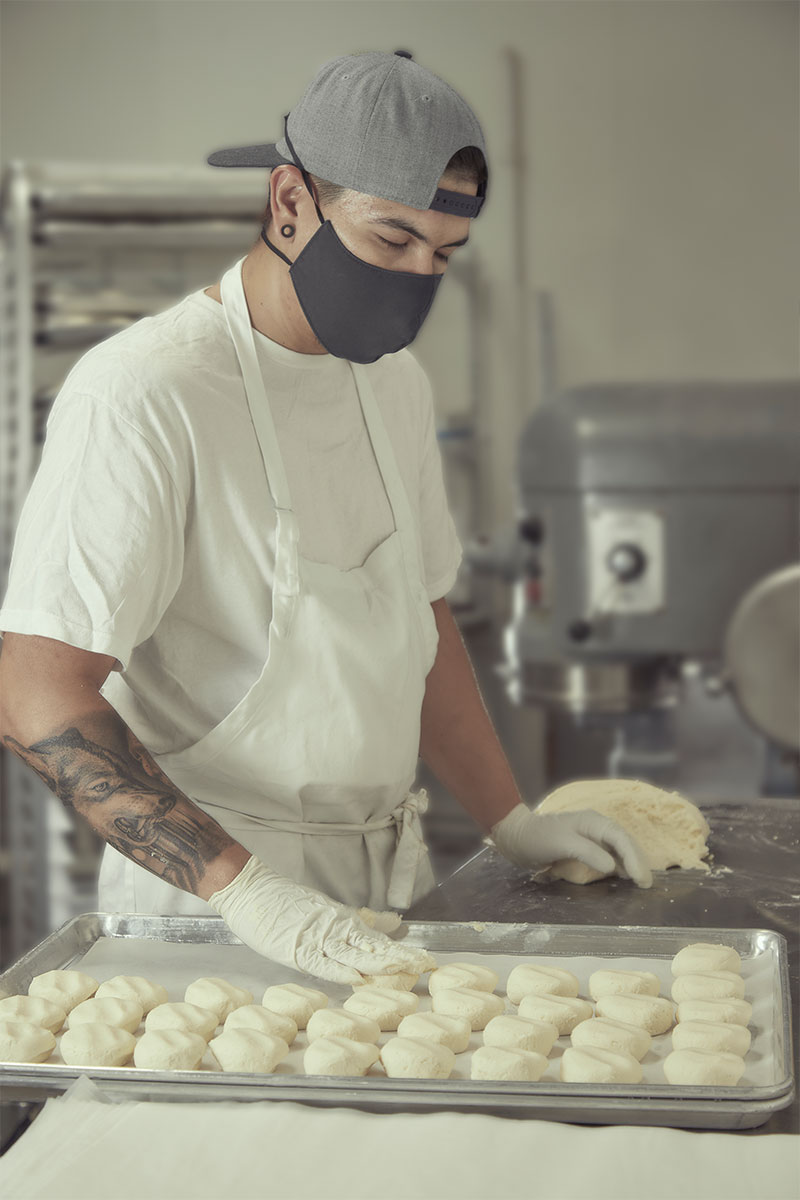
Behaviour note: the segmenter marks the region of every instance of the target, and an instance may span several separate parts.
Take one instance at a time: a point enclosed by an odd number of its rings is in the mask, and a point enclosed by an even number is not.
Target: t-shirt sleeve
[[[420,475],[420,515],[426,591],[431,602],[441,598],[453,587],[463,555],[462,548],[449,507],[445,486],[441,454],[437,438],[431,388],[426,374],[420,369],[424,402],[422,434],[423,439]]]
[[[114,656],[125,670],[134,647],[149,638],[178,587],[183,565],[185,502],[157,450],[145,434],[98,397],[84,394],[65,395],[62,389],[50,415],[42,458],[22,511],[15,538],[5,599],[0,614],[0,631],[50,637],[85,650]]]

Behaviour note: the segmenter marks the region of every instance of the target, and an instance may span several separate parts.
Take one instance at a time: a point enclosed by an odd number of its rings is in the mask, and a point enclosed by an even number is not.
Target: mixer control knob
[[[619,581],[627,583],[639,578],[644,572],[647,562],[647,558],[639,546],[634,543],[625,542],[619,543],[610,550],[606,559],[606,563],[610,571],[616,576]]]
[[[591,624],[584,619],[578,619],[570,624],[568,628],[568,635],[573,641],[580,642],[584,642],[592,635],[593,629]]]

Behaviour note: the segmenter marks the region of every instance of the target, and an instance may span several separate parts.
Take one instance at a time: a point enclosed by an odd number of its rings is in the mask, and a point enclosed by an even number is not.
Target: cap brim
[[[280,165],[294,165],[293,161],[280,154],[276,144],[261,144],[220,150],[208,156],[207,161],[209,165],[221,167],[274,167]]]

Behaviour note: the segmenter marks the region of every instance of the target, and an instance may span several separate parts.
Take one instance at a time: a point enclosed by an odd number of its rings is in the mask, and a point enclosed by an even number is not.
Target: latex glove
[[[228,884],[210,897],[208,903],[223,917],[230,928],[243,942],[264,956],[334,983],[359,984],[363,975],[392,974],[402,970],[418,974],[433,968],[435,962],[423,948],[399,945],[377,929],[371,929],[354,910],[334,901],[320,892],[303,886],[274,872],[252,855],[238,875]]]
[[[617,823],[593,810],[541,815],[520,804],[491,829],[492,838],[498,850],[516,865],[542,870],[561,859],[576,859],[606,876],[618,871],[618,860],[628,876],[640,887],[647,888],[652,885],[652,873],[643,852],[634,839]]]

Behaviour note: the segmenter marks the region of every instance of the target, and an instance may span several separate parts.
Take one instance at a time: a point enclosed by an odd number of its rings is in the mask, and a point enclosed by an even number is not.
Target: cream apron
[[[224,311],[243,375],[247,400],[276,512],[275,570],[267,658],[259,677],[238,705],[202,739],[182,751],[154,756],[169,778],[243,845],[277,871],[350,905],[405,909],[434,885],[418,818],[428,802],[424,792],[411,793],[418,760],[421,710],[426,678],[435,658],[438,633],[423,581],[421,555],[408,498],[365,369],[351,364],[363,416],[394,517],[395,529],[359,566],[347,571],[305,559],[298,551],[298,528],[257,355],[241,278],[242,259],[224,275],[221,286]],[[210,914],[205,902],[159,879],[108,847],[100,871],[100,904],[102,910],[184,914]]]

